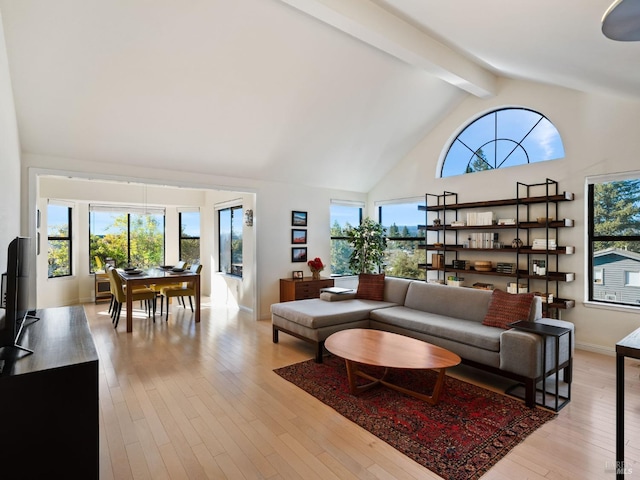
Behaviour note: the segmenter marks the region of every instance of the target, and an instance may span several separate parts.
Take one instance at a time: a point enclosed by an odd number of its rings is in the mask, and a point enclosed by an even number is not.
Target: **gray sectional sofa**
[[[316,362],[322,362],[324,342],[328,336],[337,331],[350,328],[373,328],[410,336],[445,348],[459,355],[464,363],[495,373],[525,384],[525,403],[531,407],[535,406],[535,385],[556,366],[555,338],[546,338],[546,365],[543,366],[543,341],[541,336],[516,329],[505,329],[482,325],[492,297],[491,291],[446,286],[437,284],[386,277],[383,301],[356,299],[354,294],[336,294],[322,293],[320,298],[273,304],[271,308],[273,335],[273,342],[277,344],[280,331],[316,344]],[[572,329],[572,334],[560,337],[559,365],[563,372],[565,381],[570,382],[573,351],[573,323],[541,317],[541,300],[535,297],[528,320]]]

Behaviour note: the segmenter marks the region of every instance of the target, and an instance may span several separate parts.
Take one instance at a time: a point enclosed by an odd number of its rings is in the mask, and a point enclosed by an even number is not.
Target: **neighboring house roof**
[[[618,261],[624,258],[633,260],[640,261],[640,253],[612,247],[607,249],[601,250],[594,253],[594,258],[599,260],[596,265]]]

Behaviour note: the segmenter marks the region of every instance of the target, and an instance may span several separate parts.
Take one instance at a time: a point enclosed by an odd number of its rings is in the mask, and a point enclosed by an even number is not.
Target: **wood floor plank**
[[[266,478],[270,480],[319,478],[360,479],[406,478],[411,479],[438,478],[437,476],[274,373],[273,369],[314,357],[312,346],[282,333],[280,343],[272,344],[270,321],[252,321],[246,313],[214,304],[205,298],[201,324],[194,324],[192,313],[173,302],[168,323],[156,316],[156,323],[137,310],[132,333],[125,333],[123,323],[114,331],[105,304],[84,305],[100,358],[99,371],[100,413],[100,473],[102,479],[168,478],[173,480]],[[613,478],[611,469],[615,463],[615,357],[576,350],[572,402],[497,463],[483,478],[497,480],[518,478],[543,479],[590,479]],[[634,471],[640,469],[640,361],[627,359],[625,366],[625,428],[626,460]],[[451,375],[502,393],[509,382],[465,366],[448,370]]]

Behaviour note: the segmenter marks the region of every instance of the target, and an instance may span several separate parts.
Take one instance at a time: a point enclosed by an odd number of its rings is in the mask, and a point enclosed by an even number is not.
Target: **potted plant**
[[[380,223],[376,222],[369,218],[365,218],[359,226],[347,229],[346,233],[349,243],[354,248],[349,259],[349,266],[353,274],[369,273],[373,273],[382,269],[384,257],[384,253],[387,245],[386,230]]]

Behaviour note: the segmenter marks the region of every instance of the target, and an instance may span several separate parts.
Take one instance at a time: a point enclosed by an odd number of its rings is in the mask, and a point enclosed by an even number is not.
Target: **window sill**
[[[636,306],[629,305],[611,304],[592,301],[584,301],[583,304],[586,308],[593,308],[598,309],[618,311],[628,313],[637,313],[640,308],[640,305]]]

